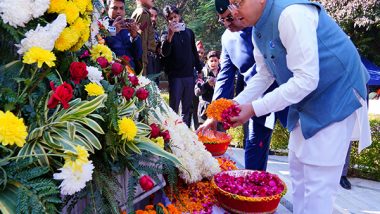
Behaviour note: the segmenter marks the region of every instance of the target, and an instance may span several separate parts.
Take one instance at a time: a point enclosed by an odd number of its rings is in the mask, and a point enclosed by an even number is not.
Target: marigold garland
[[[144,210],[137,210],[136,209],[135,214],[152,214],[161,213],[163,212],[165,214],[178,214],[182,213],[178,211],[178,209],[172,204],[166,206],[168,207],[166,207],[161,203],[159,203],[155,205],[147,205]],[[121,212],[124,213],[124,212],[125,211]]]
[[[226,98],[222,98],[212,102],[207,108],[206,113],[207,117],[215,119],[218,121],[222,121],[222,112],[234,105],[234,103],[232,100],[224,99]]]

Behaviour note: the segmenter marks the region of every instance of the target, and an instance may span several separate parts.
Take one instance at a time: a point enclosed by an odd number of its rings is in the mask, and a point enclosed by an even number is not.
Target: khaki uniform
[[[141,37],[142,41],[143,54],[142,58],[143,68],[143,74],[145,77],[147,73],[148,61],[148,54],[150,54],[155,53],[156,49],[156,43],[154,37],[154,30],[153,26],[151,22],[150,14],[149,10],[141,5],[137,5],[137,7],[133,13],[132,18],[136,20],[136,23],[138,23],[140,27],[139,33]]]

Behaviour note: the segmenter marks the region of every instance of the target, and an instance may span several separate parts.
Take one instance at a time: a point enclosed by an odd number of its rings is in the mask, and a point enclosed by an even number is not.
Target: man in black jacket
[[[195,84],[194,75],[194,66],[197,71],[201,71],[202,67],[200,62],[195,44],[195,36],[192,30],[185,27],[185,24],[180,22],[181,18],[179,14],[178,9],[174,6],[166,6],[163,10],[164,15],[168,23],[168,31],[164,33],[161,38],[162,44],[162,52],[165,70],[169,79],[169,105],[174,111],[178,113],[180,101],[182,105],[182,117],[184,122],[190,127],[190,110],[194,94],[194,88]]]

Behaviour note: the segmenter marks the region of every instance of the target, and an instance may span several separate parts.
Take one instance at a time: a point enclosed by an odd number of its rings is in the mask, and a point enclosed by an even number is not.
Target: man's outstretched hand
[[[211,129],[212,130],[216,130],[217,128],[217,121],[214,119],[209,118],[196,130],[196,134],[201,133],[199,132],[203,133],[207,130]]]
[[[249,120],[252,116],[255,116],[255,112],[253,108],[251,103],[247,103],[247,104],[238,105],[238,109],[239,107],[241,111],[239,115],[234,117],[231,117],[232,127],[236,127],[243,124]]]

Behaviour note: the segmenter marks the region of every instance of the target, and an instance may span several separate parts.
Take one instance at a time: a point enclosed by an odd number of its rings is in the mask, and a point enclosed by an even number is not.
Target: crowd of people
[[[215,6],[220,23],[227,27],[221,38],[222,50],[211,50],[206,53],[203,43],[197,40],[193,31],[187,27],[178,9],[172,5],[165,6],[161,11],[154,6],[154,0],[136,0],[136,8],[130,20],[125,17],[125,4],[123,0],[109,0],[107,5],[112,34],[105,39],[106,43],[118,56],[126,55],[132,59],[135,71],[154,79],[158,85],[161,69],[167,75],[169,86],[169,105],[177,113],[181,112],[184,123],[200,132],[209,129],[221,129],[215,120],[206,118],[206,108],[212,101],[221,98],[234,99],[241,110],[240,116],[232,118],[235,126],[244,125],[245,165],[247,169],[266,170],[270,143],[273,128],[277,119],[290,130],[289,151],[289,161],[293,190],[293,213],[302,213],[332,213],[333,208],[332,203],[339,181],[344,188],[351,188],[346,176],[347,161],[352,133],[356,134],[355,138],[360,140],[362,149],[371,144],[366,101],[367,97],[366,84],[368,80],[368,74],[355,47],[348,37],[328,15],[320,4],[302,0],[281,1],[271,0],[215,0]],[[167,22],[166,30],[161,33],[157,30],[157,14],[162,14]]]

